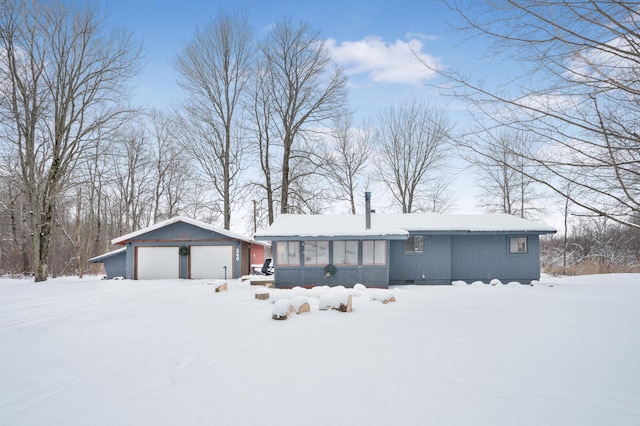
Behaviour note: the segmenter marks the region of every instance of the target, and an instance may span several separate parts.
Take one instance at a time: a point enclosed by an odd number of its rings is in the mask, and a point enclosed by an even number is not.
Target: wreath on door
[[[327,278],[334,276],[337,270],[335,266],[331,264],[327,264],[324,269],[326,279]]]
[[[185,245],[183,245],[179,247],[179,255],[182,256],[188,256],[189,254],[189,247]]]

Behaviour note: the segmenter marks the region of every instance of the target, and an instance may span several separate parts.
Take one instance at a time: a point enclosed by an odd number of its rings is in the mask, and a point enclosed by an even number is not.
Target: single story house
[[[257,242],[251,238],[186,217],[175,217],[145,228],[122,236],[113,240],[113,244],[125,247],[93,258],[88,261],[94,263],[103,263],[107,278],[122,277],[128,279],[211,279],[237,278],[250,273],[250,265],[264,262],[264,247],[269,244]]]
[[[555,228],[506,214],[450,215],[430,213],[386,214],[369,213],[364,215],[309,215],[281,214],[269,228],[254,234],[256,240],[274,242],[274,285],[281,288],[322,285],[351,287],[358,282],[368,286],[386,288],[390,285],[403,284],[449,284],[456,280],[488,282],[492,279],[528,283],[540,277],[540,235],[555,233]]]

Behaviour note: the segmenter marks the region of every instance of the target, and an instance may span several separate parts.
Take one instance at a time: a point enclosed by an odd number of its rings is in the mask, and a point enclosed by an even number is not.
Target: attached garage
[[[231,276],[233,265],[233,245],[224,245],[222,246],[192,246],[190,249],[190,278],[195,279],[220,279]]]
[[[136,279],[143,279],[147,280],[154,279],[176,279],[180,277],[179,247],[136,247],[136,268],[137,270]]]
[[[264,247],[270,244],[257,242],[251,238],[189,218],[176,217],[112,240],[112,244],[125,247],[119,250],[92,258],[91,263],[104,263],[108,278],[121,276],[127,279],[204,279],[239,278],[250,273],[250,265],[253,258],[263,258]]]

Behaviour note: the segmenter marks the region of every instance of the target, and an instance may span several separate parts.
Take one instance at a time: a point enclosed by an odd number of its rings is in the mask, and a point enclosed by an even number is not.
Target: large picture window
[[[276,243],[277,255],[277,266],[296,266],[300,264],[300,258],[299,241],[284,241]]]
[[[341,265],[345,266],[350,265],[358,265],[358,241],[333,241],[333,265]]]
[[[527,244],[527,238],[525,237],[510,237],[509,240],[509,252],[512,253],[527,253],[528,249]]]
[[[329,241],[304,241],[304,259],[305,265],[319,265],[326,266],[329,262]]]
[[[424,253],[424,236],[410,236],[407,240],[405,246],[405,253]]]
[[[386,265],[386,240],[367,240],[362,242],[362,261],[363,265]]]

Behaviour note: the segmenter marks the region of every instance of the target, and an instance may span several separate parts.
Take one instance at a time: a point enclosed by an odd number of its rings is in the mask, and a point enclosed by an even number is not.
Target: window
[[[319,265],[326,266],[329,262],[329,241],[304,241],[304,259],[305,265]]]
[[[510,237],[509,250],[510,253],[527,253],[527,238],[525,237]]]
[[[386,265],[386,240],[369,240],[362,242],[363,259],[362,260],[363,265]]]
[[[333,241],[333,265],[358,265],[358,241]]]
[[[411,236],[406,240],[405,251],[407,253],[424,253],[424,236]]]
[[[278,242],[276,247],[277,251],[277,265],[280,266],[285,265],[296,266],[300,264],[299,249],[299,242],[295,241],[286,241],[282,242]]]

